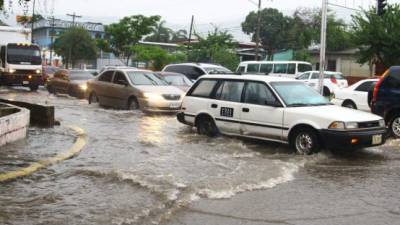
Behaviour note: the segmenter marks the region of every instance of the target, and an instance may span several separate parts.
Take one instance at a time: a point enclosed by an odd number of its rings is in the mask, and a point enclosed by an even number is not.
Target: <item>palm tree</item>
[[[165,21],[160,21],[155,28],[152,34],[144,39],[145,41],[156,42],[162,42],[167,43],[171,41],[173,35],[173,31],[171,29],[164,26],[165,25]]]

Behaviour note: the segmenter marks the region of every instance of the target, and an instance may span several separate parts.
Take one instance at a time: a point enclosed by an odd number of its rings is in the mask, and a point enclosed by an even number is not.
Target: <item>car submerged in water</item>
[[[178,88],[170,85],[158,75],[151,71],[132,68],[119,68],[115,69],[107,69],[93,79],[88,81],[87,86],[87,98],[90,104],[95,103],[99,103],[100,105],[131,110],[136,110],[140,109],[146,112],[177,112],[180,108],[184,92]]]
[[[329,101],[303,82],[290,79],[269,76],[249,75],[238,76],[232,75],[207,75],[200,78],[192,87],[183,99],[181,112],[178,113],[177,118],[180,122],[197,128],[198,133],[213,137],[220,133],[230,135],[253,138],[290,144],[299,154],[310,154],[318,152],[322,147],[334,150],[345,148],[351,149],[382,145],[385,141],[385,121],[379,116],[368,113],[333,105]]]

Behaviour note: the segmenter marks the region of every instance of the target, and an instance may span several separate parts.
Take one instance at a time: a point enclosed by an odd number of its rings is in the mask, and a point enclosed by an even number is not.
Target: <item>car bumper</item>
[[[139,99],[139,104],[141,107],[143,111],[150,112],[156,112],[154,113],[161,112],[168,112],[175,113],[180,111],[181,107],[182,101],[175,101],[161,100],[153,101],[143,98],[141,99]]]
[[[3,73],[1,77],[3,84],[8,85],[17,85],[24,86],[39,85],[43,83],[42,76],[40,75],[19,74],[11,74]]]
[[[341,99],[337,99],[335,98],[331,100],[331,104],[332,103],[338,106],[342,106],[343,102],[343,100]]]
[[[324,144],[326,148],[331,149],[352,149],[368,147],[377,146],[384,144],[386,140],[385,136],[386,132],[386,128],[382,128],[378,129],[361,131],[343,131],[325,130],[321,130],[320,134]],[[373,143],[373,139],[374,137],[379,139],[378,136],[382,139],[380,142]]]
[[[184,124],[187,125],[194,126],[192,125],[194,124],[189,121],[185,120],[185,113],[183,112],[179,112],[177,115],[177,119],[179,122]]]

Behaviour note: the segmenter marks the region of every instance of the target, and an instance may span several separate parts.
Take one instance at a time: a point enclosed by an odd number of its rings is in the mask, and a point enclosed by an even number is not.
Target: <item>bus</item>
[[[244,74],[259,74],[291,78],[295,78],[302,73],[308,71],[312,71],[312,64],[307,62],[301,61],[245,61],[240,63],[236,71],[237,73]]]

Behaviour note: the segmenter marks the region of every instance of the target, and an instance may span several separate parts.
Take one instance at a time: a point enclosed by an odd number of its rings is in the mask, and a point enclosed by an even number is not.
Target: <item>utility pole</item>
[[[51,22],[51,26],[52,28],[50,32],[50,37],[51,41],[50,46],[50,58],[49,56],[50,62],[50,66],[52,66],[52,62],[53,48],[54,43],[55,29],[54,31],[55,23],[55,19],[53,15],[51,18],[50,16]]]
[[[322,9],[321,28],[321,32],[320,51],[320,66],[319,71],[320,69],[319,82],[319,90],[322,95],[323,93],[323,89],[324,73],[326,62],[326,38],[327,18],[327,10],[328,0],[322,0]]]
[[[260,38],[260,34],[261,12],[261,0],[259,0],[258,3],[257,19],[256,36],[256,47],[255,60],[258,61],[259,59],[259,54]]]
[[[189,53],[191,42],[192,33],[194,21],[194,15],[192,15],[191,21],[189,34],[188,39],[188,44],[187,49]]]
[[[35,19],[35,6],[36,0],[33,0],[32,12],[31,25],[31,43],[34,43],[33,34],[34,25]]]
[[[80,18],[83,16],[78,15],[77,16],[75,12],[72,14],[65,14],[68,16],[72,17],[72,27],[75,27],[75,18]],[[72,46],[70,46],[69,49],[67,68],[69,68],[69,67],[68,63],[69,65],[71,62],[71,67],[73,66],[72,63],[71,56],[72,58]]]
[[[79,15],[76,15],[75,11],[73,14],[65,14],[68,16],[72,17],[72,26],[75,26],[75,20],[76,18],[80,18],[83,16]]]

